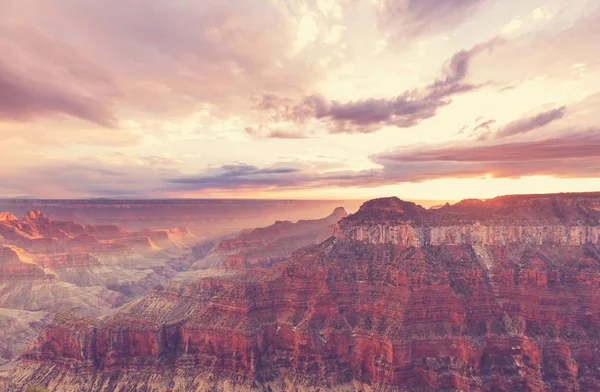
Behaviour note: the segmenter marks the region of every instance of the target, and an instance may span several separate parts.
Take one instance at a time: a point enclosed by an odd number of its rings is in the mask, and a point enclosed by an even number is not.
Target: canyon
[[[326,219],[277,222],[271,227],[245,230],[254,237],[254,248],[248,245],[243,233],[236,239],[236,232],[207,239],[201,239],[184,226],[167,229],[143,229],[132,231],[113,224],[86,224],[52,219],[39,210],[27,210],[21,219],[11,213],[0,213],[0,327],[0,377],[12,363],[58,313],[66,311],[82,316],[99,316],[109,314],[130,301],[142,295],[157,284],[198,269],[207,269],[202,264],[213,264],[213,268],[224,266],[227,256],[222,253],[225,248],[228,255],[248,254],[271,243],[268,251],[262,253],[262,261],[281,259],[299,247],[317,242],[331,235],[335,223],[346,214],[342,207]]]
[[[187,248],[197,240],[187,228],[131,232],[114,225],[89,225],[66,221],[52,220],[39,210],[30,210],[20,219],[10,213],[0,214],[0,326],[0,365],[5,365],[18,356],[35,338],[56,313],[67,310],[91,316],[98,316],[131,300],[169,277],[154,270],[165,260],[185,253]]]
[[[29,385],[41,385],[53,391],[187,391],[191,390],[408,391],[600,391],[600,193],[504,196],[488,200],[469,200],[430,209],[392,197],[365,202],[356,213],[343,217],[331,229],[332,236],[312,236],[311,243],[274,262],[245,257],[271,242],[267,233],[291,226],[279,221],[268,230],[243,231],[236,239],[221,241],[216,248],[228,248],[242,257],[240,263],[222,263],[213,268],[197,268],[155,285],[146,294],[101,317],[65,312],[57,314],[27,349],[12,372],[0,382],[0,391],[19,391]],[[23,267],[9,267],[17,274],[38,274]],[[8,265],[19,264],[10,250],[6,250]],[[201,247],[196,251],[207,255],[214,251]]]

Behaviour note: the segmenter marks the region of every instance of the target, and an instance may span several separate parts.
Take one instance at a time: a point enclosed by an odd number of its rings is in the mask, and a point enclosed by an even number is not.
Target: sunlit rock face
[[[397,199],[374,200],[338,223],[333,237],[294,252],[287,260],[267,268],[235,271],[222,269],[219,275],[193,277],[162,284],[109,317],[97,318],[63,315],[50,324],[22,357],[21,363],[0,391],[16,391],[31,383],[43,384],[51,390],[87,391],[130,390],[180,391],[195,390],[288,390],[427,391],[450,390],[477,391],[600,391],[600,249],[597,238],[600,194],[563,195],[506,197],[484,202],[470,201],[429,211]]]
[[[448,205],[434,210],[426,210],[412,203],[402,201],[396,198],[378,199],[365,203],[356,214],[340,223],[336,228],[335,236],[340,239],[356,240],[376,244],[389,243],[399,245],[420,247],[428,245],[507,245],[519,243],[537,245],[549,244],[562,245],[572,245],[597,244],[600,237],[600,217],[598,197],[592,194],[587,197],[585,195],[570,196],[566,195],[542,196],[502,197],[485,201],[467,200],[452,206]]]
[[[3,221],[16,221],[17,219],[17,217],[10,213],[5,212],[1,212],[3,213],[0,213],[0,222]]]
[[[20,251],[19,249],[11,246],[0,246],[0,280],[4,280],[9,278],[32,279],[38,278],[46,276],[45,272],[41,266],[33,263],[24,262],[19,255]]]

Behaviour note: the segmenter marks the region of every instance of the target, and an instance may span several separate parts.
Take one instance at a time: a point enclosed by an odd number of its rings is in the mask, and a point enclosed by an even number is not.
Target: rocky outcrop
[[[25,215],[24,220],[29,221],[33,221],[37,223],[49,223],[50,221],[48,217],[39,210],[29,210]]]
[[[7,212],[0,212],[0,221],[14,221],[18,220],[18,218],[12,214]]]
[[[373,202],[339,223],[334,237],[294,252],[286,261],[264,268],[211,276],[199,275],[159,286],[113,315],[98,319],[67,316],[54,322],[27,351],[4,391],[15,391],[30,383],[43,384],[51,390],[89,391],[124,390],[184,391],[189,390],[364,390],[436,391],[441,390],[500,391],[588,391],[600,389],[600,246],[592,241],[459,242],[446,240],[410,243],[354,236],[356,226],[370,234],[387,225],[428,228],[479,224],[494,227],[495,211],[507,211],[497,218],[499,227],[510,226],[518,215],[521,226],[598,226],[597,195],[546,196],[497,200],[491,206],[471,201],[453,209],[425,210],[392,198]],[[546,213],[536,222],[534,211]],[[549,211],[562,211],[562,215],[546,215]],[[545,203],[548,199],[554,204],[550,210]]]
[[[33,263],[23,261],[18,253],[22,253],[22,251],[14,247],[8,246],[0,246],[0,281],[5,281],[9,279],[33,279],[45,277],[46,275],[42,267]]]

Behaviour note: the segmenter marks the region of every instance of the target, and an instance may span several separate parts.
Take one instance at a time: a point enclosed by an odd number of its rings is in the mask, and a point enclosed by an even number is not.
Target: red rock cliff
[[[59,320],[46,330],[25,355],[8,390],[15,390],[29,382],[43,383],[51,389],[88,390],[133,389],[176,390],[225,390],[230,387],[281,390],[345,388],[349,390],[386,390],[554,391],[600,391],[600,248],[591,236],[578,241],[569,241],[570,227],[598,228],[600,194],[504,198],[486,202],[469,202],[430,211],[395,199],[374,200],[338,224],[335,237],[297,251],[286,261],[267,269],[161,286],[109,318],[98,320]],[[469,227],[479,224],[499,231],[492,239],[447,233],[435,242],[430,234],[432,228]],[[414,242],[405,232],[390,230],[389,226],[406,227],[417,233]],[[495,227],[523,227],[520,237],[509,230]],[[356,235],[358,227],[369,235]]]

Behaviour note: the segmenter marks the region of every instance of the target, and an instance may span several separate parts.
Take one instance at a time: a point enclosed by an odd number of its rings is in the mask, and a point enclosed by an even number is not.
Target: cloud
[[[509,123],[495,134],[495,138],[503,138],[520,134],[524,134],[543,127],[555,121],[562,119],[566,113],[566,106],[562,106],[551,110],[539,113],[536,115]]]
[[[293,184],[297,181],[295,174],[299,173],[299,169],[292,167],[271,167],[262,169],[252,165],[242,164],[235,164],[231,165],[224,165],[220,167],[207,169],[204,173],[198,176],[188,176],[172,178],[165,180],[177,190],[223,189],[231,189],[251,187],[280,187]]]
[[[410,182],[418,182],[443,178],[457,178],[480,177],[491,174],[496,178],[514,178],[537,175],[545,175],[559,177],[581,177],[594,178],[600,168],[600,133],[598,129],[590,129],[553,138],[506,143],[487,143],[475,142],[469,145],[442,145],[403,149],[370,157],[380,167],[367,170],[349,170],[339,167],[333,170],[319,171],[304,162],[282,163],[265,168],[244,164],[228,165],[210,169],[198,176],[171,178],[167,180],[169,188],[177,191],[215,189],[263,189],[267,188],[306,189],[341,187],[372,187]]]
[[[131,198],[160,197],[165,195],[166,189],[164,181],[177,175],[178,171],[174,169],[161,166],[156,168],[148,164],[145,159],[106,159],[102,157],[83,157],[74,161],[46,159],[41,162],[23,164],[1,174],[3,183],[2,195],[6,197],[24,194],[47,198],[112,197],[127,197]]]
[[[470,135],[480,141],[495,139],[501,139],[514,136],[523,135],[542,128],[550,124],[563,118],[566,115],[567,109],[566,105],[549,110],[543,111],[531,116],[522,118],[511,122],[499,128],[495,119],[491,119],[479,122],[478,124],[470,129]],[[458,134],[465,134],[470,127],[467,125],[460,130]],[[584,103],[591,99],[589,97],[584,100]]]
[[[370,157],[380,167],[367,170],[350,170],[338,165],[329,168],[302,161],[290,162],[281,162],[263,167],[241,163],[209,168],[197,175],[183,175],[174,165],[154,167],[148,163],[155,160],[152,156],[133,159],[122,157],[87,159],[77,163],[69,162],[49,162],[45,165],[22,167],[3,175],[3,187],[6,196],[11,189],[14,194],[43,195],[47,197],[85,197],[90,195],[112,197],[161,197],[182,192],[230,190],[316,189],[342,187],[363,188],[447,178],[481,177],[491,173],[496,178],[514,178],[537,175],[576,178],[595,178],[600,168],[600,129],[590,129],[586,131],[566,133],[562,136],[540,140],[524,140],[519,142],[455,144],[406,148]]]
[[[517,176],[542,173],[570,176],[588,176],[598,173],[598,159],[592,149],[599,146],[591,131],[597,131],[596,103],[577,109],[574,103],[597,85],[600,11],[590,12],[580,20],[583,7],[558,14],[550,24],[528,20],[531,8],[518,10],[528,27],[505,41],[495,40],[454,54],[437,73],[425,62],[412,69],[419,48],[408,48],[404,54],[387,50],[393,44],[416,43],[428,35],[447,34],[448,42],[440,36],[427,40],[438,53],[476,38],[447,33],[488,4],[483,0],[382,0],[380,22],[392,31],[372,31],[371,6],[349,0],[331,1],[331,11],[317,11],[324,1],[208,0],[199,2],[159,0],[113,2],[109,8],[103,0],[25,0],[12,2],[9,12],[0,12],[0,123],[4,187],[20,194],[129,195],[209,188],[362,186],[426,180],[446,176],[475,176],[491,172],[496,176]],[[334,137],[322,133],[370,133],[385,127],[411,128],[430,120],[411,140],[441,137],[446,126],[453,130],[461,120],[484,115],[467,129],[486,140],[407,148],[373,156],[370,163],[365,156],[382,148],[382,141],[374,136]],[[301,162],[282,162],[264,167],[248,165],[273,159],[314,159],[307,155],[318,150],[318,140],[294,141],[315,134],[348,160],[330,167],[317,167]],[[223,148],[248,163],[214,167],[193,177],[182,171],[192,166],[227,161],[218,150]],[[107,155],[108,148],[135,146],[136,159],[101,160],[84,154]],[[364,58],[370,56],[377,42],[386,42],[385,51],[372,59],[386,63],[373,73]],[[409,67],[411,72],[401,83],[426,79],[413,90],[393,85],[391,73],[402,75]],[[490,25],[482,34],[489,35],[502,28],[502,21],[486,12],[477,23]],[[550,102],[561,102],[526,117],[505,121],[512,111],[523,112]],[[520,89],[495,99],[497,91],[509,84]],[[298,37],[303,18],[306,36]],[[201,159],[184,153],[201,151]],[[159,150],[171,152],[174,156],[156,155]],[[280,151],[270,151],[270,145],[282,146]],[[250,138],[250,149],[239,143]],[[479,91],[459,100],[457,95]],[[503,106],[513,92],[515,101]],[[357,172],[348,169],[378,166]],[[507,23],[515,12],[503,15]],[[546,18],[539,10],[532,17]],[[357,91],[370,91],[356,98]],[[337,90],[335,96],[322,93]]]
[[[567,15],[553,19],[551,26],[531,30],[509,40],[505,44],[495,50],[492,56],[478,56],[473,65],[477,71],[473,79],[494,80],[499,83],[513,85],[542,76],[550,82],[560,82],[571,81],[574,73],[579,76],[595,73],[600,69],[596,54],[600,48],[599,44],[600,40],[600,6],[588,4],[585,15],[574,21],[568,20]],[[588,64],[583,75],[582,68],[570,68],[575,64]]]
[[[281,8],[269,0],[247,2],[232,0],[211,0],[196,2],[147,0],[141,8],[137,0],[124,0],[110,6],[103,1],[56,0],[50,4],[43,0],[29,0],[12,4],[9,13],[0,13],[0,45],[4,58],[19,64],[19,70],[10,81],[2,80],[2,96],[18,91],[20,100],[9,107],[4,97],[2,115],[25,120],[57,112],[80,118],[105,126],[114,126],[117,119],[141,113],[156,117],[177,117],[194,112],[204,103],[211,103],[215,115],[238,114],[248,109],[247,97],[257,89],[285,93],[311,87],[319,77],[319,66],[291,54],[295,40],[296,22]],[[30,80],[31,74],[45,82]]]
[[[300,130],[292,130],[292,131],[277,129],[270,129],[268,126],[260,125],[256,127],[245,127],[244,132],[245,130],[246,134],[253,138],[260,139],[303,139],[308,137],[308,134]]]
[[[600,157],[600,130],[594,129],[586,132],[570,133],[560,137],[549,139],[503,143],[499,144],[476,144],[469,146],[452,146],[436,148],[425,148],[380,155],[380,158],[391,160],[413,162],[442,161],[467,162],[513,161],[523,161],[557,159],[585,158]]]
[[[259,109],[273,112],[272,119],[290,121],[302,123],[309,119],[317,119],[329,123],[329,130],[333,133],[369,133],[378,130],[380,126],[387,125],[402,128],[409,128],[415,126],[424,120],[434,117],[438,109],[451,103],[453,96],[471,91],[479,87],[465,81],[468,75],[470,63],[473,57],[486,50],[491,50],[499,44],[501,40],[492,40],[476,46],[469,50],[464,50],[457,53],[445,64],[439,77],[425,88],[406,91],[396,97],[388,99],[375,99],[371,98],[343,103],[336,101],[330,101],[320,95],[312,95],[305,97],[301,103],[295,105],[292,99],[279,97],[273,94],[264,95],[258,105]]]
[[[269,138],[288,139],[302,139],[307,137],[308,135],[301,132],[292,131],[274,130],[268,135]]]
[[[458,26],[471,17],[476,11],[487,0],[382,0],[379,9],[379,18],[382,26],[396,32],[399,39],[405,41],[419,36],[442,33]]]
[[[484,121],[480,123],[476,126],[473,128],[473,132],[476,133],[482,131],[489,131],[491,128],[496,122],[497,121],[493,119],[489,119],[491,120]]]
[[[522,27],[523,23],[520,17],[518,16],[517,16],[508,23],[503,29],[503,33],[508,34],[512,33],[518,30]]]
[[[545,7],[538,7],[532,11],[531,15],[534,20],[549,20],[553,18],[556,15]]]
[[[373,156],[373,160],[382,165],[386,173],[391,177],[408,181],[414,180],[418,181],[446,177],[463,177],[484,175],[491,172],[496,177],[518,177],[534,175],[549,175],[571,177],[595,177],[600,167],[600,129],[590,129],[586,131],[572,132],[565,131],[562,136],[538,140],[524,140],[516,142],[492,143],[473,143],[469,145],[454,145],[430,146],[419,148],[405,149]]]
[[[24,77],[14,72],[0,60],[0,120],[26,121],[32,118],[62,114],[78,118],[105,127],[116,127],[116,120],[111,110],[104,104],[92,98],[75,93],[55,85],[50,81],[42,81]]]

